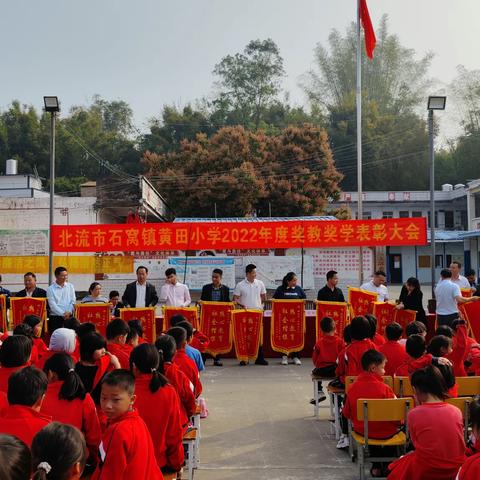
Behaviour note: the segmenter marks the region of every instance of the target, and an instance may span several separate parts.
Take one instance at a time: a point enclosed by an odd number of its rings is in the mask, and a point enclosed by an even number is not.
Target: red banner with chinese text
[[[128,322],[130,320],[136,319],[141,321],[144,331],[144,339],[149,343],[154,343],[156,339],[155,307],[146,307],[144,308],[123,308],[119,309],[120,314],[120,318]]]
[[[469,289],[461,288],[461,293],[462,297],[468,298],[472,297],[473,293],[471,289]]]
[[[1,332],[6,334],[8,330],[7,325],[7,310],[6,295],[2,294],[1,296],[0,294],[0,324]]]
[[[274,351],[280,352],[286,355],[303,350],[306,326],[305,321],[305,300],[284,300],[272,299],[272,306],[271,327],[270,332],[271,346]]]
[[[395,321],[395,318],[397,310],[395,305],[391,303],[385,302],[374,302],[373,307],[373,314],[377,320],[377,333],[383,336],[385,331],[385,327],[389,324]]]
[[[202,301],[200,317],[200,331],[209,338],[209,343],[206,352],[216,356],[216,355],[228,353],[232,348],[232,317],[231,313],[234,307],[233,302],[210,302]]]
[[[75,304],[75,316],[81,323],[90,322],[95,324],[96,329],[101,335],[106,336],[106,328],[111,319],[110,304],[108,303],[87,303],[81,304]]]
[[[170,321],[171,317],[178,314],[184,316],[187,321],[192,325],[194,329],[198,329],[198,311],[197,307],[185,307],[163,306],[164,318],[164,326],[167,331],[170,327]]]
[[[417,312],[413,310],[401,309],[397,310],[396,311],[394,321],[400,324],[405,332],[406,326],[410,323],[416,320],[416,318]]]
[[[373,313],[373,304],[377,301],[378,297],[377,293],[371,292],[357,288],[349,287],[348,290],[348,301],[350,308],[351,318],[364,315],[367,313]]]
[[[330,221],[311,220],[236,222],[191,222],[140,224],[59,225],[52,226],[53,250],[59,252],[154,251],[171,250],[236,249],[269,248],[273,245],[277,248],[291,248],[300,247],[307,248],[360,246],[427,245],[426,219],[422,217],[390,219]]]
[[[263,311],[251,309],[232,310],[233,340],[234,338],[236,356],[239,361],[243,361],[256,360],[261,340],[263,316]]]
[[[461,312],[463,317],[469,325],[475,339],[479,342],[480,340],[480,301],[475,301],[473,302],[464,303],[459,305],[459,309]]]
[[[319,340],[323,333],[320,327],[320,322],[323,317],[331,317],[335,322],[335,333],[342,338],[345,327],[348,323],[348,303],[343,302],[316,301],[316,339]]]
[[[36,315],[42,319],[42,330],[46,316],[46,298],[22,297],[12,297],[10,300],[10,308],[11,318],[14,329],[19,324],[23,323],[24,317],[27,315]]]

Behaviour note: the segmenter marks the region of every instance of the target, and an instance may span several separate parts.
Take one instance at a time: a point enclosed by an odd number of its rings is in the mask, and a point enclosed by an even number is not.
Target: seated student
[[[337,363],[335,373],[336,379],[329,383],[343,389],[345,385],[345,373],[346,369],[345,360],[345,354],[346,348],[350,345],[352,340],[351,335],[351,325],[349,324],[345,326],[343,334],[343,338],[345,346],[339,353],[337,359]]]
[[[452,322],[452,327],[442,326],[436,329],[444,333],[436,333],[436,335],[444,335],[452,340],[452,346],[451,351],[444,356],[452,362],[455,376],[467,376],[464,363],[472,344],[469,340],[467,330],[467,324],[465,320],[457,319]],[[471,340],[476,343],[472,338]]]
[[[469,409],[469,418],[471,426],[472,432],[468,441],[466,453],[469,457],[480,453],[480,398],[476,397],[470,404]]]
[[[425,480],[429,479],[442,480],[453,480],[465,459],[465,445],[463,433],[463,424],[461,411],[456,407],[443,402],[448,396],[444,379],[440,371],[434,366],[429,366],[414,372],[411,378],[411,382],[418,405],[408,413],[408,426],[411,440],[415,449],[389,465],[391,471],[388,480]]]
[[[164,479],[156,461],[155,452],[151,436],[145,423],[134,408],[135,396],[135,379],[131,372],[121,369],[110,372],[102,381],[101,394],[101,407],[108,420],[108,426],[103,436],[99,451],[99,464],[92,476],[92,480],[121,480],[144,479],[153,480]]]
[[[28,325],[32,328],[33,332],[33,344],[37,347],[39,358],[48,352],[48,348],[41,337],[42,331],[42,322],[41,318],[35,315],[26,315],[24,318],[23,323]]]
[[[7,480],[30,480],[31,478],[32,463],[31,454],[28,446],[22,441],[15,436],[4,434],[0,434],[0,479]]]
[[[34,474],[31,480],[46,480],[50,479],[61,480],[79,480],[82,476],[85,466],[87,454],[87,450],[82,433],[75,427],[57,422],[52,422],[37,433],[33,440],[32,447],[32,459]]]
[[[184,316],[179,314],[173,316],[170,320],[171,327],[179,326],[185,329],[187,333],[187,344],[185,350],[187,354],[195,363],[199,372],[204,371],[205,368],[201,353],[197,348],[190,346],[193,339],[194,331],[193,326],[188,322]]]
[[[91,332],[82,337],[80,344],[80,360],[75,366],[75,371],[79,376],[86,390],[91,396],[95,404],[99,405],[100,401],[101,381],[106,374],[111,369],[121,368],[117,357],[106,351],[106,341],[104,337],[96,332]]]
[[[171,385],[175,388],[179,397],[182,408],[181,421],[184,428],[188,427],[189,419],[195,412],[196,407],[193,384],[188,378],[178,367],[173,361],[176,351],[176,344],[174,338],[168,335],[162,335],[155,341],[155,346],[164,360],[164,372]]]
[[[182,443],[183,433],[183,427],[181,417],[181,409],[179,397],[174,387],[168,383],[168,379],[164,375],[164,364],[163,359],[153,344],[142,344],[134,349],[130,358],[132,372],[135,377],[135,388],[136,398],[135,405],[139,414],[145,422],[151,434],[154,446],[157,463],[163,473],[172,473],[180,470],[184,461],[184,452]]]
[[[30,365],[35,365],[39,360],[39,353],[37,348],[34,342],[34,336],[32,328],[28,325],[23,323],[16,326],[13,331],[13,335],[22,335],[28,338],[32,341],[32,349],[30,359]]]
[[[36,366],[41,369],[43,369],[46,360],[56,353],[66,353],[70,355],[75,363],[78,359],[75,354],[76,346],[76,334],[74,330],[62,327],[55,330],[50,337],[49,347],[49,351],[39,359]]]
[[[28,366],[12,374],[8,381],[8,392],[7,396],[9,405],[4,416],[0,418],[0,432],[10,434],[15,436],[30,446],[33,438],[35,434],[50,422],[51,418],[40,413],[42,402],[47,388],[48,382],[46,375],[41,371],[34,367]]]
[[[45,362],[44,370],[49,381],[46,395],[41,408],[41,412],[51,417],[55,421],[71,425],[81,430],[84,435],[90,455],[90,463],[96,464],[97,452],[101,437],[100,424],[95,405],[91,397],[86,391],[80,378],[74,369],[74,362],[68,354],[62,353],[56,353]]]
[[[379,351],[385,355],[387,361],[385,369],[386,375],[393,376],[399,366],[403,364],[407,360],[408,356],[405,349],[405,346],[399,343],[401,337],[403,332],[402,326],[394,321],[386,326],[385,330],[385,334],[387,338],[387,342],[379,348]]]
[[[357,316],[352,319],[351,324],[350,334],[352,338],[352,343],[345,349],[345,376],[356,376],[362,372],[361,359],[363,354],[368,350],[377,348],[373,341],[369,338],[372,333],[370,320],[363,316]]]
[[[111,316],[117,318],[120,316],[120,308],[125,308],[124,304],[120,301],[120,295],[118,291],[114,290],[113,290],[109,292],[109,302],[111,306],[110,309]]]
[[[140,320],[136,319],[128,320],[128,324],[130,332],[127,336],[126,343],[131,346],[132,349],[139,345],[145,343],[149,343],[143,338],[144,332],[143,326]]]
[[[447,356],[452,352],[452,342],[451,338],[441,335],[435,335],[430,342],[426,351],[434,357],[432,358],[444,358],[448,360]],[[458,397],[458,385],[456,384],[454,372],[452,364],[448,365],[442,365],[440,364],[435,366],[437,366],[444,377],[448,392],[450,397]]]
[[[202,386],[196,364],[186,353],[185,349],[187,344],[187,333],[185,329],[177,326],[178,327],[173,327],[167,331],[167,334],[173,337],[176,343],[176,352],[173,361],[192,383],[194,387],[194,392],[196,398],[202,393]]]
[[[106,326],[107,347],[107,351],[117,357],[122,369],[129,369],[130,367],[129,359],[132,349],[131,345],[126,343],[127,335],[129,334],[130,330],[127,322],[119,318],[115,318]]]
[[[427,332],[426,327],[422,322],[418,321],[413,321],[415,322],[411,322],[406,326],[405,330],[405,334],[407,338],[411,336],[412,335],[416,334],[421,335],[426,341]],[[406,344],[406,339],[401,339],[400,342],[402,344]]]
[[[389,386],[385,384],[382,377],[385,373],[386,358],[381,352],[372,349],[367,351],[363,354],[361,359],[363,371],[358,376],[352,385],[351,385],[345,398],[345,403],[341,414],[352,421],[354,431],[361,435],[364,435],[364,421],[358,420],[357,413],[357,400],[362,398],[367,399],[390,399],[395,398],[395,394]],[[368,423],[368,438],[385,439],[394,436],[399,430],[400,425],[399,422],[391,422],[376,421]],[[373,456],[388,456],[392,454],[381,447],[369,446],[371,452]],[[378,463],[373,465],[371,473],[373,477],[383,476],[382,474],[386,466]]]
[[[20,335],[14,335],[8,337],[3,343],[0,348],[0,391],[6,393],[8,389],[8,381],[10,376],[17,371],[28,365],[29,365],[33,343],[30,338]]]
[[[379,347],[384,344],[385,344],[386,341],[384,337],[377,332],[377,321],[376,317],[372,314],[367,313],[365,316],[369,322],[371,330],[369,338],[373,341],[377,347]]]
[[[198,360],[198,355],[195,351],[195,354],[192,353],[192,349],[194,349],[201,353],[205,351],[208,346],[209,342],[209,338],[201,332],[193,327],[184,316],[180,314],[176,314],[171,317],[170,322],[170,327],[183,326],[179,324],[186,322],[190,324],[192,328],[192,338],[187,340],[188,341],[188,345],[186,350],[188,355],[196,362],[199,371],[203,371],[204,367],[202,357],[200,354],[200,360]],[[214,361],[215,366],[220,366],[216,357]],[[187,336],[189,332],[187,329]]]
[[[320,322],[320,327],[322,335],[315,345],[313,351],[312,360],[315,367],[312,371],[312,375],[323,377],[335,377],[335,371],[339,354],[344,349],[344,342],[335,332],[335,321],[330,317],[323,317]],[[318,382],[318,402],[325,401],[326,396],[323,390],[321,382]],[[314,404],[314,399],[312,399],[310,403]]]

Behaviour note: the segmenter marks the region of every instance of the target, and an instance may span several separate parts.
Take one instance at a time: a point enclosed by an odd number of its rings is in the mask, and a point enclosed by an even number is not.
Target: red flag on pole
[[[362,25],[364,30],[365,42],[366,53],[369,58],[373,60],[373,52],[375,48],[376,44],[376,39],[373,27],[367,5],[366,0],[360,0],[359,10],[359,14]]]

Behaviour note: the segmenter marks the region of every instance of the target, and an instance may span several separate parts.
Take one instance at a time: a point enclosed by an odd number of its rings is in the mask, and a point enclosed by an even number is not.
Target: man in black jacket
[[[37,287],[36,282],[36,275],[32,272],[27,272],[24,276],[24,284],[25,288],[16,293],[15,297],[24,297],[43,298],[47,298],[47,293],[44,289]]]
[[[200,301],[230,302],[230,292],[229,288],[221,283],[223,274],[223,271],[220,269],[214,269],[212,273],[212,283],[203,286]],[[214,357],[214,366],[222,366],[219,355]]]
[[[125,307],[138,308],[156,306],[158,302],[158,296],[154,285],[148,282],[147,283],[148,272],[148,268],[144,266],[139,266],[136,271],[137,281],[127,284],[125,291],[122,297],[122,301]]]

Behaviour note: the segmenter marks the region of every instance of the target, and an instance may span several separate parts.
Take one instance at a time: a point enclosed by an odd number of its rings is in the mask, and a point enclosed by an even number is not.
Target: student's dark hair
[[[449,338],[453,338],[453,331],[451,327],[447,325],[440,325],[435,331],[435,335],[441,335],[449,337]]]
[[[148,274],[148,268],[146,266],[140,265],[142,266],[137,267],[136,272],[137,274],[140,269],[144,269],[147,274]]]
[[[415,371],[411,377],[411,384],[415,389],[417,391],[424,394],[431,394],[441,399],[445,399],[449,397],[445,380],[441,372],[436,366],[431,365]]]
[[[102,335],[97,332],[92,332],[84,335],[80,340],[80,354],[81,360],[86,361],[93,361],[93,353],[97,350],[104,348],[106,348],[107,344],[105,339]]]
[[[23,441],[12,435],[0,434],[0,480],[30,480],[31,476],[32,464],[31,454],[28,446]]]
[[[115,339],[115,337],[119,336],[128,335],[130,332],[130,328],[125,320],[119,318],[115,318],[107,324],[106,330],[106,334],[107,340],[111,340]]]
[[[223,276],[223,271],[220,269],[219,268],[215,268],[214,270],[213,268],[212,274],[217,274],[221,276]]]
[[[466,277],[474,275],[476,276],[476,273],[474,269],[468,269],[465,271],[465,275]]]
[[[444,335],[436,335],[431,339],[427,349],[428,353],[432,354],[434,356],[439,357],[445,355],[444,353],[441,353],[441,348],[445,348],[448,349],[452,344],[452,339]]]
[[[28,272],[24,274],[24,278],[28,276],[30,276],[36,280],[36,276],[35,273],[31,272]]]
[[[399,323],[395,322],[392,322],[385,327],[385,332],[386,336],[389,341],[398,341],[401,337],[403,332],[403,328],[402,327]]]
[[[258,267],[255,266],[257,265],[252,264],[248,264],[245,269],[246,274],[247,274],[251,272]]]
[[[90,322],[84,322],[79,325],[79,326],[76,331],[77,336],[80,342],[84,336],[88,334],[96,331],[96,327],[94,323]]]
[[[138,336],[138,337],[142,338],[144,333],[144,329],[141,320],[137,319],[132,319],[128,321],[128,325],[130,329],[130,334],[128,335],[132,335],[134,331]],[[129,338],[129,336],[127,336],[127,341]]]
[[[452,367],[448,365],[436,364],[435,365],[443,376],[447,390],[447,391],[454,387],[454,386],[456,382],[454,373]]]
[[[378,270],[374,272],[374,275],[378,276],[382,276],[386,277],[386,273],[382,270]]]
[[[377,320],[375,316],[373,314],[367,313],[366,315],[365,313],[365,317],[368,321],[370,326],[370,329],[369,338],[372,339],[375,337],[377,326]]]
[[[32,329],[36,327],[42,321],[40,317],[36,315],[26,315],[24,318],[23,323],[24,323],[30,326]]]
[[[444,278],[451,278],[452,276],[452,272],[448,269],[442,269],[440,273],[441,277]]]
[[[24,365],[30,360],[33,344],[32,339],[23,335],[14,335],[6,338],[0,348],[0,363],[2,366],[7,368],[12,367],[19,367]]]
[[[351,325],[350,333],[352,340],[362,340],[370,337],[371,332],[371,328],[369,320],[364,316],[358,316],[353,318],[350,325]]]
[[[408,337],[406,343],[406,352],[411,358],[417,359],[421,357],[425,352],[426,348],[425,339],[421,335],[417,334],[413,334]]]
[[[109,299],[111,299],[116,296],[120,297],[120,293],[116,290],[113,290],[109,292]]]
[[[175,339],[171,336],[167,334],[158,337],[155,342],[155,346],[159,352],[165,362],[171,362],[176,352],[176,343]]]
[[[59,380],[63,382],[59,392],[59,399],[70,401],[78,398],[83,400],[86,395],[86,390],[81,379],[75,370],[75,365],[73,360],[68,354],[61,352],[63,353],[56,353],[46,360],[43,371],[48,375],[49,371],[56,374]]]
[[[44,395],[47,389],[48,381],[47,377],[44,372],[32,366],[29,366],[17,371],[10,376],[8,380],[8,402],[12,405],[22,405],[31,407]]]
[[[169,380],[164,376],[163,367],[163,360],[160,368],[160,356],[159,352],[155,346],[150,344],[145,343],[134,348],[130,356],[130,365],[132,369],[133,364],[142,374],[151,374],[151,378],[149,386],[150,391],[154,393],[167,384]]]
[[[52,422],[37,433],[33,439],[32,446],[32,454],[34,474],[31,480],[69,480],[71,469],[75,464],[79,463],[82,471],[84,469],[87,457],[87,449],[85,440],[82,432],[73,426],[57,422]],[[52,469],[48,472],[43,468],[41,468],[42,462],[46,462]]]
[[[173,274],[174,275],[176,275],[176,269],[172,267],[165,270],[165,277],[167,277]]]
[[[420,289],[420,284],[417,278],[415,277],[409,277],[406,282],[406,285],[409,285],[413,287],[414,291],[419,291]]]
[[[177,326],[182,328],[185,329],[185,330],[187,334],[187,341],[189,341],[193,336],[194,330],[192,325],[186,320],[177,324]]]
[[[364,371],[368,371],[371,365],[379,365],[384,362],[386,358],[384,354],[374,349],[370,349],[363,354],[361,358],[361,364]]]
[[[454,332],[456,335],[457,330],[459,325],[465,325],[465,320],[458,318],[454,320],[453,320],[451,325],[452,335],[452,339]]]
[[[455,264],[457,265],[460,270],[462,266],[462,264],[460,262],[456,261],[452,261],[451,264]]]
[[[94,282],[92,283],[91,283],[88,290],[89,294],[91,294],[96,287],[97,286],[101,284],[98,282]]]
[[[117,387],[126,391],[132,396],[135,392],[135,379],[133,375],[129,370],[121,369],[117,369],[112,371],[105,376],[102,381],[102,385],[106,385],[110,386]]]
[[[282,282],[282,286],[285,290],[288,286],[288,283],[293,280],[296,276],[297,275],[293,272],[289,272],[283,277]]]
[[[338,274],[338,272],[333,270],[329,270],[331,271],[328,271],[326,275],[326,279],[327,281],[331,279],[336,275]]]
[[[79,320],[77,318],[73,317],[69,317],[64,320],[64,328],[70,329],[76,332],[77,332],[81,324]]]
[[[320,321],[320,327],[321,331],[325,333],[329,333],[335,330],[335,323],[333,319],[331,317],[325,316]]]
[[[187,338],[187,333],[185,329],[177,326],[178,327],[173,327],[169,329],[166,333],[172,337],[173,337],[176,343],[176,349],[180,348],[183,343],[186,342]]]
[[[469,417],[471,424],[472,427],[478,429],[476,430],[480,430],[480,397],[476,396],[470,404],[469,409]]]
[[[177,326],[178,324],[187,320],[186,317],[181,314],[174,314],[170,319],[170,326],[173,327]]]
[[[415,334],[420,334],[426,332],[426,328],[425,324],[419,321],[414,321],[409,323],[408,323],[405,329],[406,336],[408,337]]]
[[[60,266],[56,268],[54,272],[54,275],[57,276],[61,273],[68,270],[65,268],[66,267]]]
[[[351,325],[349,324],[345,326],[343,333],[343,339],[345,343],[350,344],[352,340],[351,333]]]
[[[13,331],[13,335],[22,335],[32,339],[34,338],[34,333],[32,328],[29,324],[21,323],[16,326]]]

